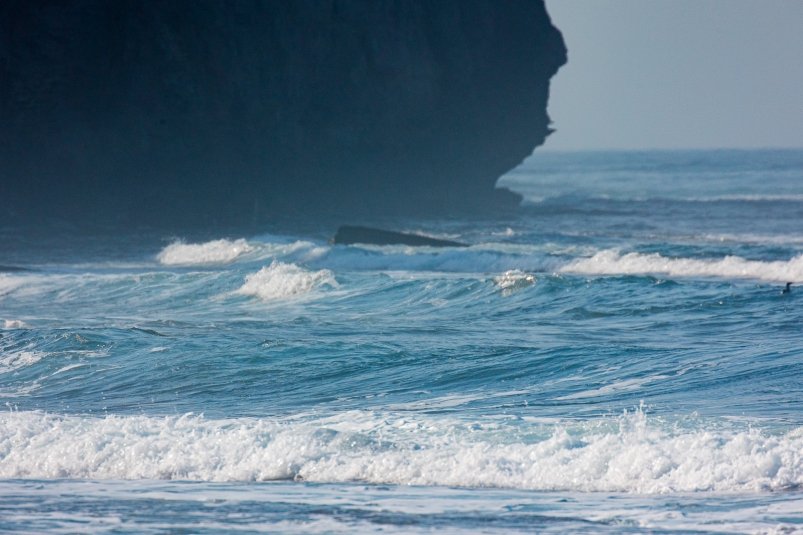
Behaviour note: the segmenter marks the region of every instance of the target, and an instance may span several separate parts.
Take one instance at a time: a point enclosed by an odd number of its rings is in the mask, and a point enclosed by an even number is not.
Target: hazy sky
[[[547,0],[547,6],[555,24],[563,33],[569,52],[569,62],[553,79],[549,109],[556,131],[544,145],[549,149],[777,147],[803,147],[803,0]]]

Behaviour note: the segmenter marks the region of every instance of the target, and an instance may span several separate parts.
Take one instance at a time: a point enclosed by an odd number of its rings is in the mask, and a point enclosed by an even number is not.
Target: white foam
[[[721,202],[725,201],[740,202],[803,202],[803,194],[799,193],[791,193],[787,194],[731,194],[707,197],[688,197],[681,199],[690,202]]]
[[[4,274],[0,273],[0,299],[12,293],[25,284],[26,278],[21,276]]]
[[[732,234],[724,233],[722,234],[704,234],[700,236],[701,239],[709,242],[713,242],[726,243],[724,242],[755,244],[762,245],[798,245],[803,244],[803,234],[790,234],[786,235],[780,234],[775,235],[761,234]]]
[[[506,295],[516,290],[524,288],[533,285],[536,281],[535,276],[517,269],[515,270],[509,270],[494,278],[495,283]]]
[[[131,299],[130,303],[140,302],[150,297],[168,297],[172,294],[189,293],[214,282],[219,275],[207,272],[198,272],[181,274],[161,272],[111,273],[99,273],[85,272],[64,274],[60,273],[43,273],[18,276],[17,284],[5,295],[22,303],[26,302],[27,307],[37,307],[45,300],[51,303],[64,303],[78,300],[84,303],[109,304],[124,299]],[[5,298],[0,287],[0,302]],[[0,319],[0,328],[4,325]]]
[[[34,364],[38,362],[47,355],[46,353],[37,351],[18,351],[16,352],[12,352],[0,353],[0,373],[4,373],[20,369]]]
[[[189,244],[179,241],[174,242],[162,249],[156,258],[162,265],[210,265],[231,263],[239,257],[254,250],[254,246],[242,238],[235,240],[220,239],[197,244]]]
[[[787,261],[767,261],[749,260],[736,256],[728,256],[716,259],[678,258],[665,257],[657,253],[650,254],[634,253],[621,254],[617,249],[600,251],[591,257],[576,260],[561,268],[561,272],[610,275],[629,274],[661,274],[677,277],[700,277],[743,278],[763,280],[775,282],[803,281],[803,255],[798,255]]]
[[[511,237],[516,235],[516,233],[511,227],[507,227],[504,231],[498,232],[493,232],[492,235],[494,236]]]
[[[501,487],[522,489],[651,493],[709,491],[741,492],[793,488],[803,484],[803,427],[777,436],[756,430],[688,429],[657,425],[639,412],[619,419],[576,424],[539,425],[473,422],[395,413],[352,412],[315,420],[211,419],[190,415],[180,417],[112,416],[104,417],[60,416],[38,412],[0,412],[0,478],[181,479],[215,481],[241,481],[299,479],[318,482],[359,482],[470,487]]]
[[[328,270],[310,271],[293,264],[274,261],[268,266],[264,267],[257,272],[246,276],[245,282],[235,293],[254,296],[266,301],[279,299],[306,294],[319,287],[324,286],[336,287],[337,283],[332,272]]]
[[[20,320],[10,320],[6,319],[4,322],[4,329],[23,329],[29,327],[24,321]]]
[[[663,375],[657,375],[648,377],[633,379],[628,379],[611,383],[600,388],[587,390],[567,395],[556,397],[555,400],[561,401],[583,399],[614,394],[624,392],[628,392],[638,390],[648,383],[659,380],[669,378],[669,376]]]

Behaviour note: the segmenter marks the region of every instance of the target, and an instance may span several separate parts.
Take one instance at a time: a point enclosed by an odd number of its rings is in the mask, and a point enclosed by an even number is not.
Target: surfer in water
[[[791,287],[793,283],[791,282],[787,282],[784,289],[782,290],[782,294],[787,294],[791,292]]]

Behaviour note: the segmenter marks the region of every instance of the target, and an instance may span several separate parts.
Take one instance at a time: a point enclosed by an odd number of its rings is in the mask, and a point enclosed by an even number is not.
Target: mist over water
[[[549,153],[537,155],[501,181],[526,199],[516,213],[475,219],[384,219],[381,226],[469,243],[467,248],[331,245],[335,227],[321,220],[238,234],[170,235],[151,230],[93,234],[49,228],[3,228],[7,268],[0,272],[0,506],[0,529],[110,531],[221,530],[209,504],[245,529],[306,532],[476,530],[566,532],[714,531],[789,532],[803,531],[803,362],[801,356],[803,273],[803,151],[695,151],[679,152]]]

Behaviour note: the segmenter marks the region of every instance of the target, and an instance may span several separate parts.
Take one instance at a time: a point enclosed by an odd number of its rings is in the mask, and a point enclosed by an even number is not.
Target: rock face
[[[567,58],[563,41],[540,0],[270,0],[74,1],[6,0],[0,3],[0,223],[48,217],[151,223],[208,224],[260,222],[292,214],[427,214],[456,211],[479,211],[517,205],[518,196],[506,190],[494,190],[496,179],[528,156],[550,131],[546,108],[550,78]]]

